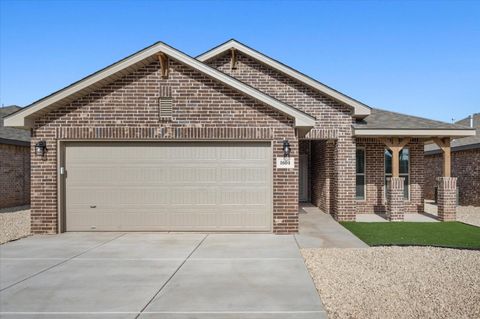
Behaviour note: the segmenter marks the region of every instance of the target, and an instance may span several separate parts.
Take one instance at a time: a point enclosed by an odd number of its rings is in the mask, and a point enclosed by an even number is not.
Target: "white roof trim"
[[[32,127],[33,122],[31,118],[37,112],[61,100],[117,73],[143,60],[162,52],[169,56],[169,57],[195,69],[204,74],[221,82],[227,86],[237,90],[261,102],[270,106],[288,116],[295,119],[295,127],[313,127],[315,124],[315,118],[267,95],[191,57],[161,42],[155,44],[117,63],[86,78],[39,101],[34,103],[20,111],[4,118],[4,125],[16,127]]]
[[[371,137],[384,136],[398,136],[421,137],[430,137],[434,136],[451,137],[458,137],[475,136],[475,129],[414,129],[362,129],[354,128],[354,135],[357,136]]]
[[[224,52],[233,48],[240,51],[253,58],[309,86],[338,101],[348,105],[354,108],[354,117],[361,118],[368,116],[370,113],[370,108],[362,103],[351,98],[317,81],[275,60],[232,39],[229,41],[211,50],[204,53],[197,57],[198,60],[204,62]]]

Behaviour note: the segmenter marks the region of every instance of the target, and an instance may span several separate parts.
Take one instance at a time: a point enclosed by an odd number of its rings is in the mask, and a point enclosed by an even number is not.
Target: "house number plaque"
[[[284,157],[279,157],[276,159],[277,167],[277,168],[282,169],[294,168],[294,158]]]

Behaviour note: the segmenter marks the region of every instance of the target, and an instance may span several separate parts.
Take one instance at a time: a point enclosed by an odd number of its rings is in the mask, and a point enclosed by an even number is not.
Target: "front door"
[[[299,201],[302,202],[308,202],[309,200],[309,168],[308,166],[309,162],[308,158],[308,154],[301,154],[299,157]]]

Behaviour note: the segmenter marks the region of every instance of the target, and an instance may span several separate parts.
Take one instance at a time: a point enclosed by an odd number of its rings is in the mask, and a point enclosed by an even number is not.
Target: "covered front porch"
[[[425,220],[452,221],[456,220],[456,208],[457,178],[451,176],[451,156],[450,144],[453,139],[476,133],[468,128],[384,111],[376,110],[367,119],[354,123],[352,141],[336,139],[302,139],[299,144],[299,199],[301,203],[310,203],[340,221],[352,221],[365,219],[369,215],[390,221],[418,221]],[[443,167],[441,176],[436,176],[438,216],[432,216],[425,213],[424,196],[425,175],[432,173],[425,170],[424,145],[433,141],[442,149]]]

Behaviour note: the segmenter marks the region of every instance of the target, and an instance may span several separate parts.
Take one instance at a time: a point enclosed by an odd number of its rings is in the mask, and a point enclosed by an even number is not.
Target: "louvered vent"
[[[167,121],[171,120],[172,114],[172,109],[173,101],[171,95],[171,87],[169,86],[161,86],[160,89],[160,96],[158,101],[158,105],[159,119],[162,121]]]
[[[172,98],[170,97],[161,97],[159,100],[159,112],[160,118],[172,117]]]

